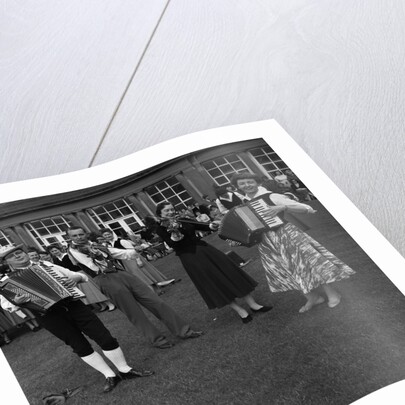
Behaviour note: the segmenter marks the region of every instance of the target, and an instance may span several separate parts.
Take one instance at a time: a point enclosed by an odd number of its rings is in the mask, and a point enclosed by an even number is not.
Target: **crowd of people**
[[[254,314],[269,312],[273,307],[268,303],[258,303],[253,295],[258,283],[224,253],[205,241],[204,236],[218,230],[222,218],[234,207],[261,199],[266,203],[265,215],[279,218],[278,225],[265,230],[258,245],[259,254],[270,292],[297,290],[306,298],[305,304],[298,309],[301,314],[326,301],[330,309],[340,304],[341,296],[331,284],[355,274],[353,270],[305,232],[285,219],[285,213],[316,214],[315,210],[305,203],[314,197],[291,171],[286,170],[271,181],[250,173],[235,174],[229,185],[214,188],[215,200],[203,195],[204,203],[196,203],[178,210],[167,200],[156,206],[156,216],[145,219],[146,225],[139,235],[117,235],[108,227],[91,234],[79,226],[67,229],[68,246],[50,245],[45,252],[20,246],[4,248],[0,255],[11,271],[35,268],[46,269],[50,267],[61,273],[69,285],[78,287],[86,296],[80,300],[65,300],[52,306],[45,314],[39,311],[24,309],[30,298],[20,293],[11,301],[0,295],[3,310],[0,314],[0,331],[5,341],[13,317],[23,313],[26,324],[38,329],[38,323],[69,346],[86,363],[105,376],[104,392],[110,392],[121,380],[152,375],[152,371],[136,370],[128,365],[118,343],[94,312],[119,309],[154,348],[170,349],[175,343],[155,327],[145,315],[144,310],[148,311],[164,324],[173,336],[182,339],[194,339],[203,335],[203,331],[196,330],[160,297],[163,287],[175,283],[176,279],[169,279],[152,264],[156,251],[161,257],[174,252],[208,309],[228,307],[234,310],[243,324],[251,323]],[[117,367],[119,374],[112,371],[103,358],[92,349],[84,335],[88,336],[98,343],[104,354]],[[237,242],[229,240],[230,246],[237,246]],[[158,244],[161,249],[149,250]]]

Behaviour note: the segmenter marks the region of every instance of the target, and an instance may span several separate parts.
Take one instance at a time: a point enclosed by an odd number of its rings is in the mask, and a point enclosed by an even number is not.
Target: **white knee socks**
[[[93,368],[102,373],[107,378],[116,376],[115,372],[111,369],[99,353],[95,352],[91,353],[93,354],[83,357],[81,357],[81,359]]]
[[[113,350],[107,351],[103,351],[104,355],[111,361],[120,372],[125,373],[130,372],[131,368],[127,363],[125,359],[124,355],[120,347],[117,347],[119,348]]]

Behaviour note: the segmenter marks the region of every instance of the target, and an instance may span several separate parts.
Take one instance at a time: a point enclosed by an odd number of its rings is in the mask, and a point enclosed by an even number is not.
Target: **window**
[[[202,163],[202,165],[210,176],[215,182],[215,183],[220,186],[231,183],[229,182],[233,174],[243,172],[250,172],[249,168],[245,164],[236,154],[232,154],[225,156],[221,157],[214,160]]]
[[[262,148],[257,148],[249,150],[250,153],[257,163],[264,168],[267,173],[274,177],[275,172],[279,171],[284,172],[288,167],[274,151],[270,147],[266,146]]]
[[[33,221],[25,224],[25,227],[28,231],[35,239],[42,248],[44,248],[49,245],[53,243],[60,243],[64,244],[66,240],[65,232],[68,227],[71,226],[70,222],[66,220],[63,216],[56,216],[58,217],[45,218],[41,220]]]
[[[184,208],[188,205],[192,204],[193,200],[187,191],[182,185],[174,176],[149,187],[145,190],[147,193],[155,203],[156,205],[163,201],[168,201],[173,204],[176,209]]]
[[[143,221],[139,216],[137,211],[133,209],[131,203],[124,198],[110,202],[104,205],[94,207],[86,211],[99,228],[107,227],[113,230],[116,234],[124,236],[128,232],[138,232],[143,225]]]
[[[0,246],[7,246],[12,245],[12,242],[10,240],[3,231],[0,230]]]

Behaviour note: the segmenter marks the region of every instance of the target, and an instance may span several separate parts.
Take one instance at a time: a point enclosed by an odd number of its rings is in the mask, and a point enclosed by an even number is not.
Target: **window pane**
[[[153,198],[153,200],[157,203],[164,201],[166,199],[163,196],[159,194],[160,195],[155,195]]]
[[[181,184],[177,184],[172,187],[172,188],[175,193],[178,193],[183,191],[184,189],[184,188]]]
[[[221,169],[222,169],[223,174],[228,174],[232,173],[233,174],[235,170],[234,170],[232,166],[228,165],[224,165]]]
[[[233,164],[233,166],[235,170],[235,171],[240,170],[241,170],[245,169],[245,165],[241,162],[237,162]]]
[[[126,205],[125,201],[123,200],[116,200],[118,201],[114,201],[115,206],[119,208],[125,207]]]
[[[167,184],[165,182],[161,182],[155,185],[157,190],[159,190],[159,191],[163,189],[167,188]]]
[[[94,208],[93,208],[95,213],[99,215],[105,213],[105,209],[102,207],[96,207]]]
[[[141,227],[138,223],[134,223],[130,225],[129,224],[130,229],[134,232],[138,231]]]
[[[131,209],[127,207],[125,207],[120,210],[123,215],[131,215],[132,213]]]
[[[178,183],[178,180],[174,177],[167,179],[166,182],[169,186],[172,186]]]
[[[171,197],[170,201],[173,205],[177,205],[181,203],[181,201],[179,197],[175,196],[174,196],[172,197]]]
[[[207,170],[210,170],[216,167],[216,165],[212,162],[205,162],[207,163],[203,163],[203,167]]]
[[[107,222],[111,220],[112,219],[110,215],[106,214],[101,214],[103,215],[99,215],[100,220],[104,222]]]
[[[168,189],[163,191],[162,192],[162,193],[165,198],[169,198],[174,194],[173,191],[174,190]]]
[[[216,177],[221,175],[223,173],[218,169],[217,168],[215,169],[210,170],[209,174],[213,177],[216,178]]]
[[[274,170],[284,170],[288,168],[288,167],[273,150],[269,147],[265,147],[263,148],[256,148],[249,151],[258,163],[260,165],[271,175],[274,175]]]
[[[221,185],[228,184],[229,182],[227,178],[228,177],[222,176],[221,176],[217,178],[216,181],[219,184],[217,185]]]
[[[110,212],[110,216],[115,219],[121,218],[122,217],[121,213],[117,210],[114,210]]]
[[[105,204],[104,207],[106,211],[111,211],[115,209],[115,206],[111,203],[107,203],[109,204]]]
[[[37,229],[38,234],[42,236],[45,236],[49,234],[49,232],[44,228],[39,228],[41,229]]]

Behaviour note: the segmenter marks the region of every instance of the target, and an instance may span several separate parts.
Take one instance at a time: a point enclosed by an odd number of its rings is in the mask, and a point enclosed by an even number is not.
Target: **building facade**
[[[229,184],[232,174],[246,171],[257,174],[262,177],[272,179],[277,171],[284,172],[288,167],[270,147],[261,139],[229,144],[203,150],[181,157],[145,171],[109,184],[63,194],[19,201],[2,205],[0,224],[0,245],[23,244],[43,249],[53,243],[66,243],[66,228],[70,226],[81,226],[87,231],[96,231],[107,226],[117,233],[129,232],[136,233],[143,227],[146,216],[154,216],[156,205],[162,201],[168,200],[178,209],[183,208],[195,202],[203,202],[202,195],[208,195],[215,198],[213,187]]]

